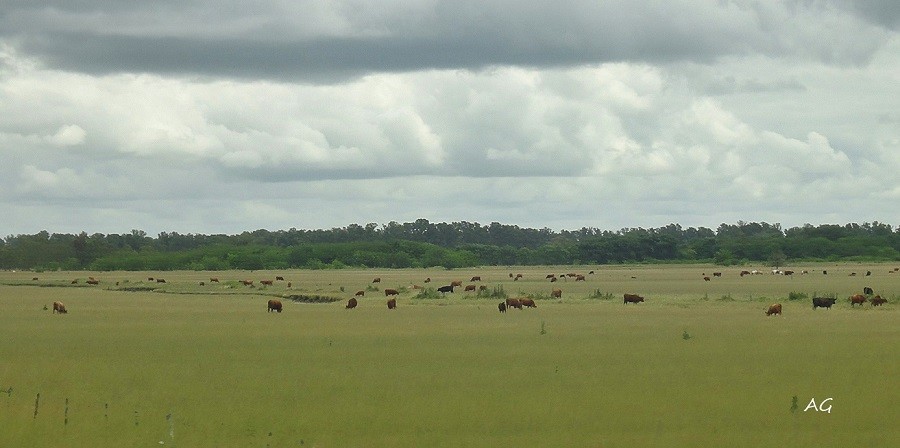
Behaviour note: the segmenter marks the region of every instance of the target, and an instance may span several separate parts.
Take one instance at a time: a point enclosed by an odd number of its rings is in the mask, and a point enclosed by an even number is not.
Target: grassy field
[[[251,272],[0,272],[0,439],[2,446],[360,447],[561,446],[596,447],[673,446],[893,446],[900,435],[900,387],[899,273],[887,274],[895,265],[842,265],[788,266],[811,274],[738,276],[740,269],[705,266],[525,267],[458,270],[362,270]],[[498,313],[498,298],[458,292],[443,298],[417,299],[413,285],[438,286],[480,274],[490,291],[501,287],[507,295],[537,297],[538,308]],[[265,313],[266,299],[290,295],[335,297],[336,303],[296,303],[286,299],[283,314]],[[847,297],[865,286],[892,301],[884,306],[851,309]],[[837,296],[834,308],[812,310],[809,299],[789,301],[790,294]],[[386,310],[383,288],[401,289],[397,310]],[[586,273],[586,282],[545,280],[545,274]],[[357,310],[344,309],[345,301],[360,289],[366,291]],[[784,304],[784,315],[767,318],[762,312],[774,301]],[[56,316],[47,309],[55,300],[64,301],[70,313]],[[624,292],[644,295],[646,303],[622,305]],[[259,287],[259,280],[286,277],[270,286]],[[701,279],[715,270],[724,274],[707,283]],[[804,408],[829,398],[822,411]],[[90,275],[101,281],[96,287],[83,284]],[[564,291],[561,299],[548,298],[554,288]],[[256,281],[253,289],[239,284],[242,278]],[[513,282],[508,273],[522,273],[524,278]]]

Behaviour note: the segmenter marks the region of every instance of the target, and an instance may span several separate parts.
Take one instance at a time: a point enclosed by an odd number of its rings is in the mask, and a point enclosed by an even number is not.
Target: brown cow
[[[554,274],[549,274],[544,278],[549,279],[556,277],[556,275]]]
[[[219,279],[216,277],[211,277],[210,280],[211,284],[212,282],[216,283],[219,283]]]
[[[743,277],[745,275],[751,275],[751,272],[746,270],[742,270],[740,273],[740,276]]]
[[[451,281],[451,286],[456,287],[461,287],[462,285],[462,281],[460,280],[456,281]]]
[[[94,279],[90,279],[86,281],[87,284],[96,285],[100,284],[99,283],[99,280]]]
[[[479,291],[487,291],[488,287],[485,285],[480,285],[479,287]]]
[[[859,304],[861,307],[867,300],[866,296],[861,294],[856,294],[850,297],[851,307],[854,305]]]
[[[518,278],[523,278],[523,274],[519,273],[515,275],[514,281],[520,279]]]
[[[516,308],[521,310],[522,308],[522,304],[520,300],[521,299],[511,298],[507,298],[505,302],[507,308]]]
[[[392,298],[387,301],[387,305],[388,309],[392,309],[391,310],[396,308],[396,299],[394,298]]]
[[[624,299],[623,303],[625,304],[630,303],[634,303],[636,304],[640,302],[644,302],[644,298],[640,296],[639,295],[626,293],[625,295],[624,293]]]
[[[161,278],[157,278],[156,281],[158,283],[166,283],[166,280]]]
[[[473,282],[476,281],[482,281],[481,277],[479,276],[474,276],[469,280]]]
[[[75,279],[71,281],[71,284],[78,284],[78,279]]]
[[[586,279],[584,275],[578,275],[575,277],[575,281],[586,281]]]
[[[713,272],[713,277],[721,277],[722,275],[722,273],[720,272]]]
[[[52,313],[67,314],[67,310],[65,306],[62,302],[56,301],[53,304],[53,309]]]
[[[381,282],[381,278],[379,277],[377,277],[373,279],[372,283],[379,283]]]
[[[384,290],[385,296],[399,295],[399,291],[395,289],[386,289]]]
[[[280,313],[282,312],[282,308],[283,306],[281,301],[273,299],[269,299],[271,300],[268,300],[267,308],[267,312],[271,312],[274,311]]]
[[[525,307],[536,308],[536,305],[534,300],[529,298],[521,298],[520,301],[521,305]]]
[[[278,281],[283,281],[286,279],[282,276],[276,276],[275,280]]]
[[[358,304],[357,300],[354,298],[350,298],[346,306],[346,309],[350,309],[355,308]]]
[[[555,276],[551,277],[550,280],[551,284],[553,282],[557,282],[558,280],[559,279]]]
[[[781,315],[782,313],[782,306],[780,303],[776,303],[769,306],[766,312],[765,311],[766,316],[777,315]]]
[[[551,293],[551,297],[556,298],[561,298],[562,291],[560,290],[562,289],[553,289]]]
[[[38,277],[34,277],[33,276],[32,281],[38,281],[39,279]]]
[[[472,284],[473,285],[466,285],[464,291],[475,291],[476,289],[476,285]]]
[[[271,280],[262,280],[259,282],[263,285],[271,286],[273,285],[273,281]]]
[[[882,298],[879,294],[871,299],[871,302],[872,306],[879,306],[885,303],[887,303],[887,299],[883,298]]]
[[[365,292],[364,290],[360,290],[355,293],[355,296],[364,296]]]
[[[425,279],[424,282],[424,283],[428,283],[431,282],[431,278],[429,277]]]
[[[703,280],[708,282],[711,281],[710,277],[706,276],[705,277],[704,275]]]

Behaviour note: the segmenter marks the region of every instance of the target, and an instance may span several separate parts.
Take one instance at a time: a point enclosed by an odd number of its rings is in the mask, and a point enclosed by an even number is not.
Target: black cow
[[[864,287],[863,289],[863,293],[866,295],[873,295],[874,293],[873,289],[870,287]]]
[[[812,299],[813,303],[813,308],[822,307],[830,309],[832,305],[834,305],[837,299],[833,298],[815,297]]]
[[[500,302],[498,305],[499,312],[501,313],[505,313],[506,311],[506,303],[504,302]]]
[[[438,292],[444,293],[448,293],[447,292],[453,293],[454,286],[452,285],[446,285],[448,286],[444,286],[437,288]]]

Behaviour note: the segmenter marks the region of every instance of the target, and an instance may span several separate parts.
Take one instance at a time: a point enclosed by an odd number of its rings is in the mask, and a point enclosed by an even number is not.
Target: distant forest
[[[0,240],[0,269],[63,270],[248,270],[302,268],[311,269],[337,269],[347,267],[393,268],[428,267],[456,268],[491,265],[540,265],[707,262],[725,265],[764,263],[774,266],[801,261],[900,261],[900,228],[877,222],[860,224],[804,226],[784,229],[778,224],[739,222],[735,224],[721,224],[717,229],[684,227],[674,224],[658,228],[629,228],[613,231],[585,228],[571,231],[525,228],[497,223],[486,225],[469,222],[435,223],[420,219],[409,223],[352,225],[326,230],[259,230],[233,235],[182,234],[164,231],[154,238],[139,229],[127,234],[49,234],[46,230],[33,235],[9,236]]]

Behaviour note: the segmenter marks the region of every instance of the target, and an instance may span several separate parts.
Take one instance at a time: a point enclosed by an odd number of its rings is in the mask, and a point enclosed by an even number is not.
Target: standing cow
[[[862,306],[867,300],[866,296],[865,296],[861,294],[856,294],[850,297],[851,307],[858,304],[862,307]]]
[[[62,302],[56,301],[53,304],[53,309],[52,313],[67,314],[67,310],[65,306]]]
[[[624,293],[624,299],[623,303],[625,304],[630,303],[634,303],[636,304],[640,302],[644,302],[644,298],[640,296],[639,295],[626,293],[625,295]]]
[[[281,301],[273,299],[269,299],[271,300],[268,300],[267,308],[267,312],[274,312],[280,313],[282,312],[282,308],[283,306]]]
[[[766,316],[777,315],[781,315],[782,313],[782,306],[780,303],[776,303],[769,306],[766,312],[765,311]]]
[[[399,291],[395,289],[392,289],[386,288],[384,291],[386,297],[389,296],[395,295],[399,295]]]
[[[536,305],[534,300],[529,298],[522,298],[524,299],[520,299],[520,303],[521,303],[523,307],[536,308]]]
[[[817,307],[823,307],[829,309],[835,304],[836,300],[835,298],[819,297],[815,297],[812,299],[813,303],[813,307],[814,311]]]
[[[387,305],[388,309],[392,310],[396,308],[396,299],[394,298],[392,298],[387,301]]]
[[[507,308],[505,302],[500,302],[498,305],[499,312],[501,313],[505,313]]]

